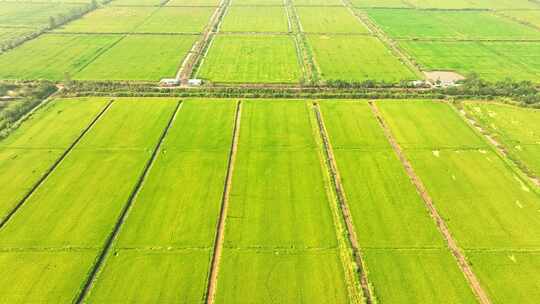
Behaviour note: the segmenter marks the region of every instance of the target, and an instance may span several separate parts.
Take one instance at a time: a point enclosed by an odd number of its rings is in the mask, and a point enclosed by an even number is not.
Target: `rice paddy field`
[[[540,2],[525,0],[119,0],[89,5],[81,0],[0,1],[0,105],[7,112],[20,98],[12,86],[45,85],[56,93],[37,99],[36,105],[0,128],[0,303],[126,303],[435,304],[540,304],[540,110],[520,105],[540,83]],[[473,73],[483,80],[498,83],[497,91],[510,90],[507,78],[519,81],[519,93],[505,99],[462,96],[459,83],[451,89],[439,89],[427,73],[453,72],[466,77]],[[162,87],[177,80],[179,87]]]
[[[79,97],[55,99],[46,103],[0,144],[1,191],[0,222],[0,300],[11,303],[82,301],[92,303],[123,302],[202,303],[209,301],[208,285],[213,285],[212,301],[216,303],[245,303],[278,301],[282,303],[362,303],[366,300],[359,283],[349,240],[343,233],[346,221],[354,228],[371,294],[380,303],[480,303],[469,283],[388,137],[395,139],[427,191],[492,303],[535,303],[540,299],[535,278],[538,270],[540,197],[534,186],[521,178],[480,134],[475,132],[451,104],[434,101],[409,101],[323,100],[267,100]],[[535,137],[512,124],[514,116],[533,124],[537,112],[515,108],[501,112],[506,105],[466,103],[467,108],[493,112],[498,127],[524,140]],[[324,152],[331,149],[341,181],[340,191],[335,188]],[[344,194],[351,217],[346,219],[336,193]],[[328,134],[329,146],[323,145],[323,134]],[[381,119],[372,107],[378,107]],[[321,134],[320,121],[326,130]]]

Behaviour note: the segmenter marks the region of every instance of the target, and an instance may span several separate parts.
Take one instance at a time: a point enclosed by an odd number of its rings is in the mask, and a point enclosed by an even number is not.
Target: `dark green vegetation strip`
[[[16,213],[25,203],[28,199],[50,175],[74,148],[84,136],[99,120],[103,116],[113,103],[112,99],[99,113],[92,121],[75,140],[63,153],[53,164],[45,173],[30,189],[26,194],[14,207],[3,219],[0,223],[0,229],[2,229]]]
[[[88,276],[82,290],[77,297],[76,303],[82,303],[90,290],[95,279],[109,252],[111,247],[119,232],[121,227],[124,222],[128,212],[133,204],[134,200],[140,189],[153,163],[157,156],[162,143],[168,132],[180,108],[181,102],[180,100],[176,106],[175,110],[170,118],[166,127],[163,131],[155,147],[151,156],[147,162],[140,177],[139,178],[124,207],[111,233],[107,239],[102,251]]]

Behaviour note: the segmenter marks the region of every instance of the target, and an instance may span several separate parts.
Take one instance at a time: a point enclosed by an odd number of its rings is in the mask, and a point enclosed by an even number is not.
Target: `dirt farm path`
[[[241,101],[238,101],[236,109],[233,132],[233,136],[229,156],[225,182],[222,197],[222,202],[218,222],[211,265],[206,295],[206,304],[213,304],[217,287],[217,282],[222,249],[224,240],[225,225],[229,201],[229,197],[232,185],[232,181],[237,151],[240,127],[241,115]]]
[[[390,144],[400,160],[408,175],[427,207],[431,216],[435,221],[438,229],[445,239],[451,252],[457,261],[460,268],[467,280],[471,288],[477,297],[481,304],[491,304],[490,300],[472,269],[468,263],[465,256],[458,247],[457,243],[451,234],[446,224],[438,212],[430,196],[421,180],[416,174],[411,164],[403,153],[402,149],[394,137],[389,128],[386,124],[375,102],[370,101],[369,104],[372,111],[384,132]]]
[[[323,145],[327,163],[330,170],[331,179],[333,182],[336,192],[341,212],[346,225],[347,232],[347,236],[350,242],[353,252],[353,257],[358,270],[360,283],[366,304],[370,304],[374,303],[370,287],[362,256],[362,253],[354,227],[351,214],[345,193],[342,186],[341,179],[330,142],[328,138],[328,135],[320,109],[318,104],[316,102],[313,107],[318,125],[320,134],[323,141]]]

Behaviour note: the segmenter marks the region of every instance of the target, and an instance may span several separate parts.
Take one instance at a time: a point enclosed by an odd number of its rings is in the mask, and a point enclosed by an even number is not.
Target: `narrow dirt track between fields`
[[[80,304],[84,302],[107,258],[119,233],[121,228],[125,221],[129,212],[145,181],[161,149],[162,144],[178,114],[181,107],[182,101],[179,100],[166,126],[162,132],[156,145],[154,148],[150,157],[145,164],[144,168],[126,202],[115,224],[104,245],[102,250],[92,268],[80,292],[76,297],[74,303]]]
[[[212,38],[222,21],[225,13],[230,4],[230,0],[223,0],[215,11],[201,37],[201,39],[196,42],[182,63],[176,77],[182,84],[186,84],[188,79],[194,74],[194,71],[199,64],[206,50],[213,39]]]
[[[472,129],[475,130],[482,136],[491,144],[504,160],[508,160],[514,164],[520,172],[520,173],[529,178],[529,179],[535,186],[540,187],[540,178],[533,173],[526,166],[526,165],[517,160],[512,157],[510,157],[507,148],[503,145],[478,122],[473,116],[468,113],[460,106],[456,106],[455,110],[457,110],[459,114]],[[454,107],[453,104],[449,106]]]
[[[417,191],[425,203],[428,210],[431,216],[434,220],[438,229],[446,241],[451,252],[457,261],[459,267],[466,278],[472,290],[481,304],[490,304],[491,302],[487,294],[484,290],[475,274],[467,261],[465,256],[461,251],[443,219],[438,212],[431,197],[427,191],[423,183],[416,174],[411,164],[406,157],[401,147],[393,135],[390,129],[386,124],[376,104],[371,100],[369,104],[374,116],[383,130],[386,137],[402,164],[407,174],[414,185]]]
[[[231,146],[229,156],[225,182],[222,197],[221,207],[218,222],[214,244],[214,249],[210,268],[210,272],[206,295],[206,303],[210,304],[214,303],[215,295],[217,288],[218,275],[225,233],[225,226],[226,220],[233,175],[236,158],[239,135],[241,116],[241,101],[238,101],[236,109]]]
[[[341,212],[346,225],[347,235],[353,251],[353,257],[358,270],[360,283],[366,304],[370,304],[374,303],[365,266],[364,265],[361,248],[354,227],[351,214],[343,187],[331,144],[329,140],[323,117],[318,104],[314,103],[313,107],[323,144],[327,164],[336,193]]]
[[[60,156],[45,173],[30,189],[24,196],[4,218],[0,222],[0,229],[2,229],[17,212],[26,202],[32,195],[47,179],[62,162],[69,154],[73,149],[88,132],[99,120],[107,111],[115,100],[110,100],[108,104],[97,114],[91,122],[81,133],[75,140]]]

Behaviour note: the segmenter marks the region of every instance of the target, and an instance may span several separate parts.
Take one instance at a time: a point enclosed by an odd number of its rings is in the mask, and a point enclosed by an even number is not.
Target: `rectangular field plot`
[[[284,6],[286,1],[282,0],[235,0],[233,1],[232,2],[232,6]]]
[[[222,1],[220,0],[169,0],[166,5],[167,7],[182,6],[216,6]]]
[[[0,247],[53,247],[76,246],[100,246],[111,231],[121,209],[125,204],[142,171],[144,165],[174,109],[175,103],[171,102],[144,101],[120,102],[113,105],[101,119],[38,189],[0,233]],[[153,107],[139,106],[149,104]]]
[[[364,252],[370,280],[374,286],[375,295],[379,303],[477,303],[476,299],[459,269],[456,262],[447,249],[425,250],[368,250]]]
[[[361,246],[365,248],[377,247],[394,248],[406,248],[443,247],[442,239],[427,211],[426,207],[409,180],[401,164],[385,138],[382,129],[372,114],[366,102],[338,102],[334,101],[322,103],[322,110],[339,171],[342,178],[342,182]],[[348,136],[356,140],[351,141]]]
[[[167,1],[165,0],[115,0],[109,4],[112,6],[158,6],[162,3]]]
[[[526,39],[536,39],[540,38],[540,31],[531,28],[503,17],[494,14],[490,12],[468,11],[444,11],[414,10],[406,9],[402,10],[390,9],[386,10],[380,9],[373,9],[367,11],[370,18],[376,22],[388,35],[394,38],[445,38],[468,39],[509,39],[513,40]]]
[[[123,303],[127,302],[134,303],[202,303],[206,290],[207,273],[210,261],[210,254],[208,250],[198,250],[165,251],[151,250],[115,250],[115,254],[111,256],[89,294],[88,303]]]
[[[493,151],[479,150],[432,151],[420,150],[407,150],[406,153],[417,173],[425,185],[441,215],[445,218],[450,229],[461,246],[467,248],[540,248],[540,236],[536,232],[540,227],[540,200],[534,190],[525,185]]]
[[[313,137],[307,107],[304,103],[283,101],[270,103],[254,102],[246,102],[243,106],[241,129],[228,213],[226,229],[225,246],[232,248],[260,247],[269,248],[332,248],[336,246],[336,234],[320,162]]]
[[[136,28],[136,33],[199,33],[203,31],[205,27],[209,22],[215,8],[209,7],[185,7],[181,8],[177,7],[162,7],[150,16],[146,21]]]
[[[302,31],[309,33],[369,33],[369,31],[359,19],[355,16],[345,7],[298,7],[296,10],[300,18],[302,29]]]
[[[437,0],[406,0],[412,5],[419,8],[451,9],[537,9],[540,7],[533,2],[525,0],[443,0],[445,1]]]
[[[96,115],[100,108],[105,105],[103,100],[95,100],[89,101],[62,101],[58,100],[50,103],[29,118],[21,127],[0,143],[0,183],[4,186],[0,188],[0,221],[24,197],[31,188],[46,172]]]
[[[42,2],[38,3],[20,2],[6,2],[2,1],[0,4],[0,25],[5,26],[27,26],[36,28],[48,26],[50,16],[56,17],[61,14],[68,14],[71,10],[82,7],[83,5],[74,4],[50,3],[46,3]]]
[[[218,215],[220,209],[232,133],[235,103],[231,101],[187,101],[182,107],[163,144],[161,152],[155,162],[144,184],[122,229],[117,246],[121,248],[146,247],[198,248],[209,248],[213,245]]]
[[[31,28],[18,28],[6,27],[4,28],[0,27],[0,49],[3,45],[7,45],[11,42],[28,35],[35,31]]]
[[[540,118],[540,110],[532,109],[503,104],[479,102],[468,102],[464,104],[467,113],[471,115],[503,145],[515,158],[523,160],[528,168],[540,176],[540,125],[536,123]]]
[[[198,77],[215,82],[242,83],[295,83],[299,82],[301,76],[301,72],[293,38],[286,36],[272,36],[262,35],[258,36],[230,35],[217,35],[214,39],[198,73]]]
[[[245,250],[225,249],[223,253],[222,262],[216,299],[216,303],[314,303],[318,304],[335,303],[351,303],[344,280],[344,273],[338,252],[334,250],[316,251],[288,252],[253,250]]]
[[[283,7],[230,7],[227,11],[220,29],[223,32],[288,32],[289,30],[288,21],[285,8]]]
[[[61,35],[47,34],[0,55],[0,65],[2,68],[0,71],[0,78],[9,79],[42,79],[57,80],[64,79],[67,74],[74,75],[89,64],[97,57],[113,45],[121,37],[114,35],[107,35],[103,36],[95,35]]]
[[[477,135],[473,132],[470,128],[448,104],[442,102],[417,100],[413,101],[405,101],[396,100],[392,101],[379,102],[378,104],[386,122],[392,130],[393,134],[399,143],[403,148],[420,149],[428,149],[432,150],[454,148],[454,149],[465,148],[488,149],[486,143]]]
[[[539,303],[540,299],[540,252],[536,251],[532,252],[525,251],[521,252],[502,251],[498,252],[469,252],[468,255],[473,268],[491,299],[494,303],[523,304],[532,304]]]
[[[434,42],[402,41],[400,44],[407,53],[412,57],[426,70],[450,70],[458,72],[465,75],[469,73],[477,73],[481,78],[492,81],[501,80],[509,77],[515,80],[522,80],[539,81],[540,77],[540,43],[530,42]]]
[[[197,38],[195,35],[129,35],[124,38],[90,64],[80,72],[73,77],[80,80],[128,80],[157,81],[165,77],[174,78],[178,69],[192,47]]]
[[[116,7],[108,6],[96,10],[56,30],[61,32],[104,33],[124,33],[133,31],[150,17],[158,8],[150,7]]]
[[[292,3],[296,6],[342,6],[343,4],[344,3],[340,0],[292,0]]]
[[[406,8],[410,7],[410,5],[404,1],[400,0],[351,0],[350,2],[352,3],[354,7],[363,8]]]
[[[97,253],[93,250],[85,250],[83,251],[32,251],[24,252],[20,251],[0,252],[0,302],[5,303],[68,303],[73,302]]]
[[[396,82],[419,78],[406,66],[395,57],[377,38],[368,36],[318,35],[308,35],[308,40],[313,49],[315,60],[320,67],[322,78],[326,80],[359,81],[371,80],[375,81]]]

